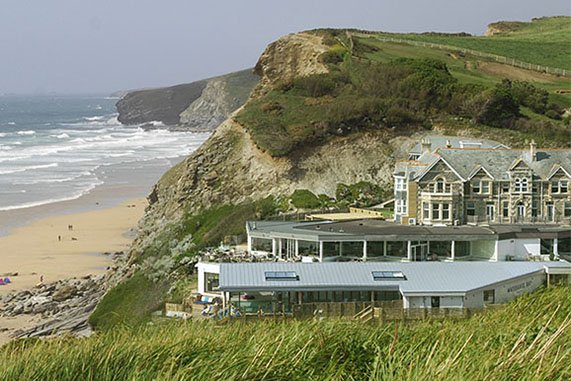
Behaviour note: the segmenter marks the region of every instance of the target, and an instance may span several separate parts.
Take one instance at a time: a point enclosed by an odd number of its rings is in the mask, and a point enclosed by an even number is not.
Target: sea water
[[[115,105],[117,99],[101,96],[0,96],[0,212],[25,208],[76,199],[99,187],[144,184],[149,185],[172,165],[198,148],[209,136],[205,133],[174,132],[163,129],[144,130],[138,126],[124,126],[118,122]]]

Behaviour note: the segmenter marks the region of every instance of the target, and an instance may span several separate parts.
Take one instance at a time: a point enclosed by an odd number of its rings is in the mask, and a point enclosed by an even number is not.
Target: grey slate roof
[[[447,141],[449,141],[452,148],[461,148],[461,143],[480,143],[479,148],[495,148],[499,146],[505,148],[510,148],[504,146],[500,143],[496,141],[484,139],[479,139],[466,137],[450,136],[431,135],[425,137],[430,140],[431,144],[431,151],[441,148],[446,147]],[[421,143],[417,142],[415,146],[409,151],[412,154],[417,154],[421,153]]]
[[[571,173],[571,149],[555,149],[549,150],[537,149],[537,160],[532,162],[529,149],[445,149],[436,150],[436,155],[441,157],[459,173],[465,180],[480,167],[484,167],[494,178],[495,181],[509,180],[508,174],[508,170],[519,160],[532,169],[535,174],[545,181],[557,166],[561,166],[569,173]]]
[[[220,289],[224,291],[276,291],[361,290],[365,291],[380,290],[400,290],[403,295],[430,294],[461,294],[486,287],[497,283],[542,271],[547,267],[555,267],[571,271],[571,264],[564,262],[505,262],[501,263],[485,262],[462,262],[364,263],[351,262],[341,263],[224,263],[220,264]],[[265,271],[294,271],[300,278],[296,281],[265,281]],[[372,271],[403,271],[407,280],[373,280]]]

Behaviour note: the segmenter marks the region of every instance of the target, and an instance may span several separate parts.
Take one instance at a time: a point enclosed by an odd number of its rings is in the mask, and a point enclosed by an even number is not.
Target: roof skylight
[[[294,272],[265,272],[265,280],[268,281],[297,281],[299,280],[299,276]]]
[[[406,276],[405,275],[402,271],[373,271],[372,274],[374,280],[407,280]]]

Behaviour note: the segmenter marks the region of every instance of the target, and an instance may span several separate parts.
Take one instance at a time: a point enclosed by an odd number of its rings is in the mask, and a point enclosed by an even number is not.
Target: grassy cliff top
[[[571,106],[571,94],[559,94],[560,89],[571,89],[571,81],[567,78],[514,67],[483,57],[462,53],[457,50],[431,46],[415,46],[407,43],[387,41],[382,33],[345,30],[323,29],[311,31],[322,38],[322,44],[329,48],[318,57],[329,69],[328,73],[315,74],[286,79],[261,95],[250,100],[235,118],[237,122],[246,127],[259,148],[275,156],[287,156],[293,153],[338,137],[366,130],[389,129],[398,133],[413,125],[431,130],[435,124],[448,124],[453,119],[462,128],[507,130],[521,132],[520,141],[533,138],[542,146],[566,146],[569,142],[569,122],[562,122],[564,109]],[[553,65],[564,62],[571,44],[565,44],[560,35],[567,35],[571,18],[556,19],[559,24],[548,32],[538,33],[542,28],[531,22],[530,32],[525,25],[503,37],[469,37],[458,35],[396,35],[402,39],[430,40],[452,46],[462,46],[524,60],[535,57],[547,60]],[[549,23],[550,19],[542,19],[541,24]]]

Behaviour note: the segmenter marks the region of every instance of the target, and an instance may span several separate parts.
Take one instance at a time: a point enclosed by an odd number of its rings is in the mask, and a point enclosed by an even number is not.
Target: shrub
[[[544,114],[548,117],[555,120],[561,120],[562,118],[560,114],[557,111],[553,110],[549,110]]]
[[[320,207],[321,203],[318,197],[310,191],[306,189],[297,189],[291,196],[291,200],[293,205],[297,208],[308,209],[312,209]]]
[[[330,93],[335,89],[335,83],[329,74],[315,74],[313,75],[305,76],[296,78],[293,82],[294,86],[301,90],[305,95],[312,97],[320,97]]]

